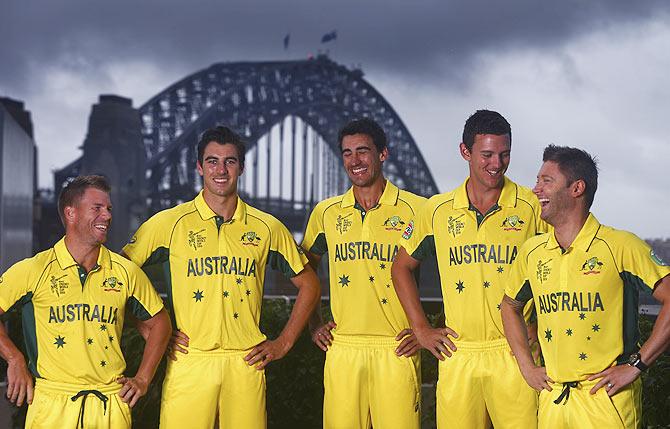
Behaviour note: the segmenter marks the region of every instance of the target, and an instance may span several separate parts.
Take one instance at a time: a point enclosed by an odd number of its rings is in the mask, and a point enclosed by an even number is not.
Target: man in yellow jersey
[[[203,191],[193,200],[156,214],[142,225],[124,250],[125,254],[142,267],[161,263],[167,274],[169,302],[179,334],[173,347],[184,353],[169,363],[163,388],[160,423],[162,428],[196,428],[211,429],[218,415],[219,427],[252,429],[266,427],[264,367],[270,362],[284,356],[296,341],[318,301],[319,291],[318,279],[288,230],[277,219],[246,204],[238,197],[237,182],[244,169],[245,144],[237,134],[224,126],[205,131],[198,144],[197,170],[203,178]],[[283,272],[298,289],[297,299],[288,322],[277,339],[269,341],[259,328],[266,265]]]
[[[554,227],[554,232],[533,238],[522,246],[512,268],[506,287],[502,310],[505,330],[521,371],[529,385],[540,392],[539,405],[539,427],[544,428],[638,428],[641,422],[641,382],[639,376],[670,345],[670,269],[646,243],[633,234],[601,225],[590,210],[597,187],[598,171],[594,159],[583,150],[550,145],[546,148],[534,191],[542,206],[542,218]],[[546,367],[536,366],[529,355],[521,314],[525,302],[533,299],[537,312],[541,345]],[[662,306],[649,339],[640,348],[638,324],[638,299],[640,290],[653,294]]]
[[[10,267],[0,278],[0,314],[17,304],[21,309],[28,362],[10,339],[0,323],[0,354],[8,363],[8,398],[20,406],[25,400],[29,405],[25,428],[85,427],[106,428],[131,428],[130,408],[145,394],[170,337],[171,331],[169,319],[160,299],[144,273],[134,264],[103,247],[111,221],[110,186],[103,176],[79,176],[67,185],[59,195],[58,210],[67,234],[54,247]],[[130,309],[148,337],[141,364],[135,377],[123,377],[126,366],[119,342],[121,338],[126,307]],[[34,392],[32,376],[36,378]]]
[[[504,293],[504,279],[523,241],[547,229],[539,217],[539,203],[531,191],[512,182],[505,175],[510,160],[511,140],[511,126],[499,113],[480,109],[466,121],[459,153],[469,164],[469,176],[461,186],[450,192],[432,197],[405,231],[398,256],[393,266],[394,285],[419,343],[440,359],[436,398],[438,427],[484,428],[493,425],[497,428],[536,428],[537,394],[525,384],[506,343],[498,305]],[[423,313],[414,279],[411,274],[426,256],[437,254],[446,323],[446,328],[432,328]]]
[[[387,138],[381,127],[371,119],[353,120],[341,129],[338,139],[345,169],[353,185],[347,193],[321,201],[311,213],[302,245],[315,268],[324,254],[328,253],[331,307],[334,321],[323,322],[319,310],[314,312],[310,325],[314,342],[327,353],[324,371],[325,396],[324,401],[324,428],[340,428],[344,429],[369,428],[371,424],[376,428],[420,428],[420,382],[418,346],[392,286],[390,266],[397,252],[397,240],[425,199],[398,188],[383,177],[382,164],[388,157]]]

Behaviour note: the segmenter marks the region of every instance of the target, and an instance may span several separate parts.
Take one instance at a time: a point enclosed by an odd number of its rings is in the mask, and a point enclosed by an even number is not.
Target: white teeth
[[[352,171],[354,174],[358,174],[363,172],[367,169],[365,168],[354,168],[356,169],[352,169]]]
[[[106,225],[94,225],[94,227],[102,231],[106,231],[108,228],[108,226]]]

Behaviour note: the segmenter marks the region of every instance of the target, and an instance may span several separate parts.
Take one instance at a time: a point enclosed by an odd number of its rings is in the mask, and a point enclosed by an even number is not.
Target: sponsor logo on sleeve
[[[413,220],[409,222],[405,228],[402,235],[402,238],[408,240],[410,239],[413,233],[414,227],[414,222]]]
[[[650,256],[653,261],[658,265],[663,266],[668,266],[668,263],[666,262],[662,259],[655,253],[653,249],[650,252]],[[0,277],[0,281],[1,283],[1,279]]]

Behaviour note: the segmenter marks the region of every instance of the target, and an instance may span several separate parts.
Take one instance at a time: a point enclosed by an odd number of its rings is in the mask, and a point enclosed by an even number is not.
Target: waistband
[[[190,349],[189,347],[187,355],[196,356],[209,356],[213,357],[222,356],[228,356],[232,357],[237,356],[246,356],[252,349],[244,350],[216,349],[212,350],[206,350]],[[177,352],[177,357],[178,359],[185,355]]]
[[[123,385],[115,382],[108,384],[78,384],[58,382],[37,378],[36,381],[36,387],[46,392],[65,394],[71,396],[83,390],[95,390],[106,395],[119,393]]]
[[[392,348],[394,349],[401,343],[393,337],[379,336],[345,335],[333,334],[333,344],[337,345],[352,346],[360,348]]]
[[[459,351],[490,351],[503,350],[510,349],[507,340],[504,338],[500,339],[483,341],[460,341],[456,339],[451,339],[456,346]]]

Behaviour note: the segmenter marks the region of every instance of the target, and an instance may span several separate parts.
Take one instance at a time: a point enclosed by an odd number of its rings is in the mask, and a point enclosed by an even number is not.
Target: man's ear
[[[380,154],[380,161],[383,162],[387,159],[388,159],[389,154],[388,151],[388,147],[384,147]]]
[[[464,143],[460,143],[459,147],[459,151],[463,159],[469,162],[471,159],[471,153],[470,151]]]
[[[63,210],[64,214],[64,219],[66,223],[71,223],[75,222],[76,218],[76,211],[74,207],[72,206],[65,206]]]
[[[586,190],[586,183],[581,179],[579,179],[571,184],[570,186],[570,190],[573,197],[579,197],[583,196]]]

